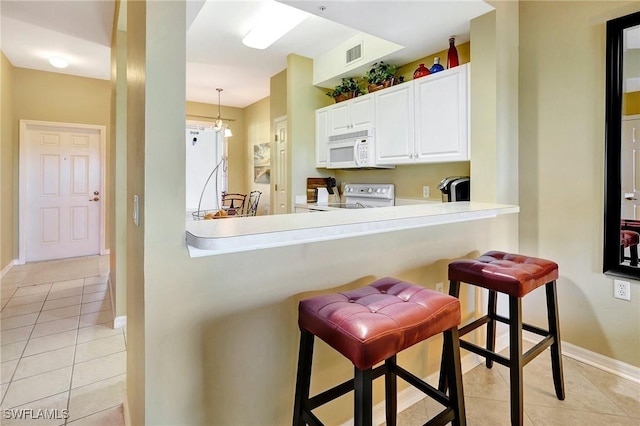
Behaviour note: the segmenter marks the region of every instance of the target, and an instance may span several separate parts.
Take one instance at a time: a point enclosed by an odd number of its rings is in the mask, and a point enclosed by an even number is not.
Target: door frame
[[[100,193],[105,201],[108,199],[105,192],[106,176],[106,126],[102,125],[97,125],[74,123],[56,122],[20,119],[19,148],[19,196],[18,209],[19,224],[18,247],[19,256],[18,259],[18,264],[24,264],[26,261],[26,244],[27,226],[26,211],[28,210],[26,193],[27,185],[27,153],[26,134],[29,126],[48,126],[68,129],[72,128],[92,130],[97,130],[99,134],[100,165],[101,169],[100,174]],[[100,209],[99,250],[99,254],[104,255],[109,253],[105,246],[106,206],[106,202],[102,202]]]
[[[272,135],[275,135],[273,139],[271,148],[272,168],[271,174],[275,176],[278,172],[278,168],[282,167],[282,166],[277,155],[277,136],[276,131],[278,123],[288,120],[288,115],[282,115],[272,120]],[[275,179],[271,179],[270,189],[271,195],[270,199],[271,205],[270,210],[270,214],[277,214],[277,205],[278,195],[275,189]],[[289,188],[289,177],[287,176],[287,213],[291,213],[292,205],[293,205],[290,201],[291,196]],[[288,126],[287,128],[287,159],[289,156]],[[285,166],[287,175],[289,173],[288,165]]]

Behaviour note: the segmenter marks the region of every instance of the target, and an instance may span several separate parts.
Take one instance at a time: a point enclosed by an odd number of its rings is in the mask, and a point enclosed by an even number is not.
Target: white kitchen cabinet
[[[416,163],[448,162],[469,160],[469,102],[468,75],[469,63],[421,78],[414,81],[415,95],[415,147],[414,158]]]
[[[330,107],[329,114],[329,122],[330,130],[329,135],[335,135],[354,132],[373,127],[374,115],[374,107],[373,94],[368,94],[341,102]]]
[[[316,144],[315,157],[316,167],[322,168],[326,168],[327,164],[327,145],[329,137],[330,128],[329,127],[329,115],[330,111],[333,106],[330,106],[316,110],[315,114]]]
[[[412,81],[374,92],[375,116],[375,138],[376,144],[375,151],[377,164],[406,164],[414,162],[414,90]]]

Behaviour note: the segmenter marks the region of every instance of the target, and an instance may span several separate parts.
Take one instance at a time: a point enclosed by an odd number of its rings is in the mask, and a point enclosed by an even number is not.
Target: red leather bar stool
[[[523,367],[548,347],[551,352],[552,370],[556,396],[561,400],[565,398],[556,291],[556,280],[558,276],[558,264],[548,260],[491,250],[474,260],[458,260],[449,264],[450,295],[458,298],[461,282],[489,289],[488,314],[460,328],[459,333],[460,337],[487,323],[486,349],[466,341],[460,340],[461,347],[486,358],[486,368],[491,368],[494,361],[509,368],[510,374],[511,425],[523,425]],[[522,301],[524,296],[542,285],[545,285],[548,325],[548,331],[522,322]],[[495,353],[495,340],[496,322],[509,324],[510,343],[509,358]],[[522,329],[543,336],[542,340],[523,354],[522,337]],[[509,298],[509,319],[496,314],[497,292],[507,294]],[[441,373],[439,388],[444,391],[447,386],[447,376]]]
[[[427,425],[443,425],[451,422],[455,425],[466,425],[457,328],[460,322],[460,305],[457,298],[392,278],[387,277],[361,288],[351,291],[318,296],[301,301],[299,305],[299,325],[301,334],[293,417],[293,425],[323,425],[312,410],[354,390],[354,418],[356,426],[371,425],[373,420],[372,411],[372,380],[385,375],[385,402],[387,426],[396,426],[397,396],[397,375],[446,407],[442,412],[429,421]],[[450,386],[448,396],[396,364],[396,354],[413,345],[443,332],[445,375]],[[348,359],[354,364],[355,377],[310,398],[310,387],[313,349],[315,335],[321,339]],[[384,361],[379,367],[373,366]]]

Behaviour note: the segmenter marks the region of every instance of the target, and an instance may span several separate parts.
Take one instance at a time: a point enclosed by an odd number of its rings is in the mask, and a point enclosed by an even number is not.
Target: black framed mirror
[[[640,244],[640,11],[606,22],[606,56],[605,179],[604,240],[603,272],[640,281],[640,263],[638,259],[638,251]]]

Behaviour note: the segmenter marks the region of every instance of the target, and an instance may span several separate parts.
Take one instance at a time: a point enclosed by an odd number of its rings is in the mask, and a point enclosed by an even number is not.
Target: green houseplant
[[[384,61],[380,61],[373,64],[372,68],[365,73],[365,80],[369,83],[368,89],[370,93],[374,91],[400,83],[405,79],[402,77],[396,77],[395,73],[397,72],[398,66],[386,63]]]
[[[327,96],[333,97],[336,103],[364,94],[363,90],[360,86],[361,83],[353,77],[343,78],[341,84],[335,87],[333,90],[326,93]]]

